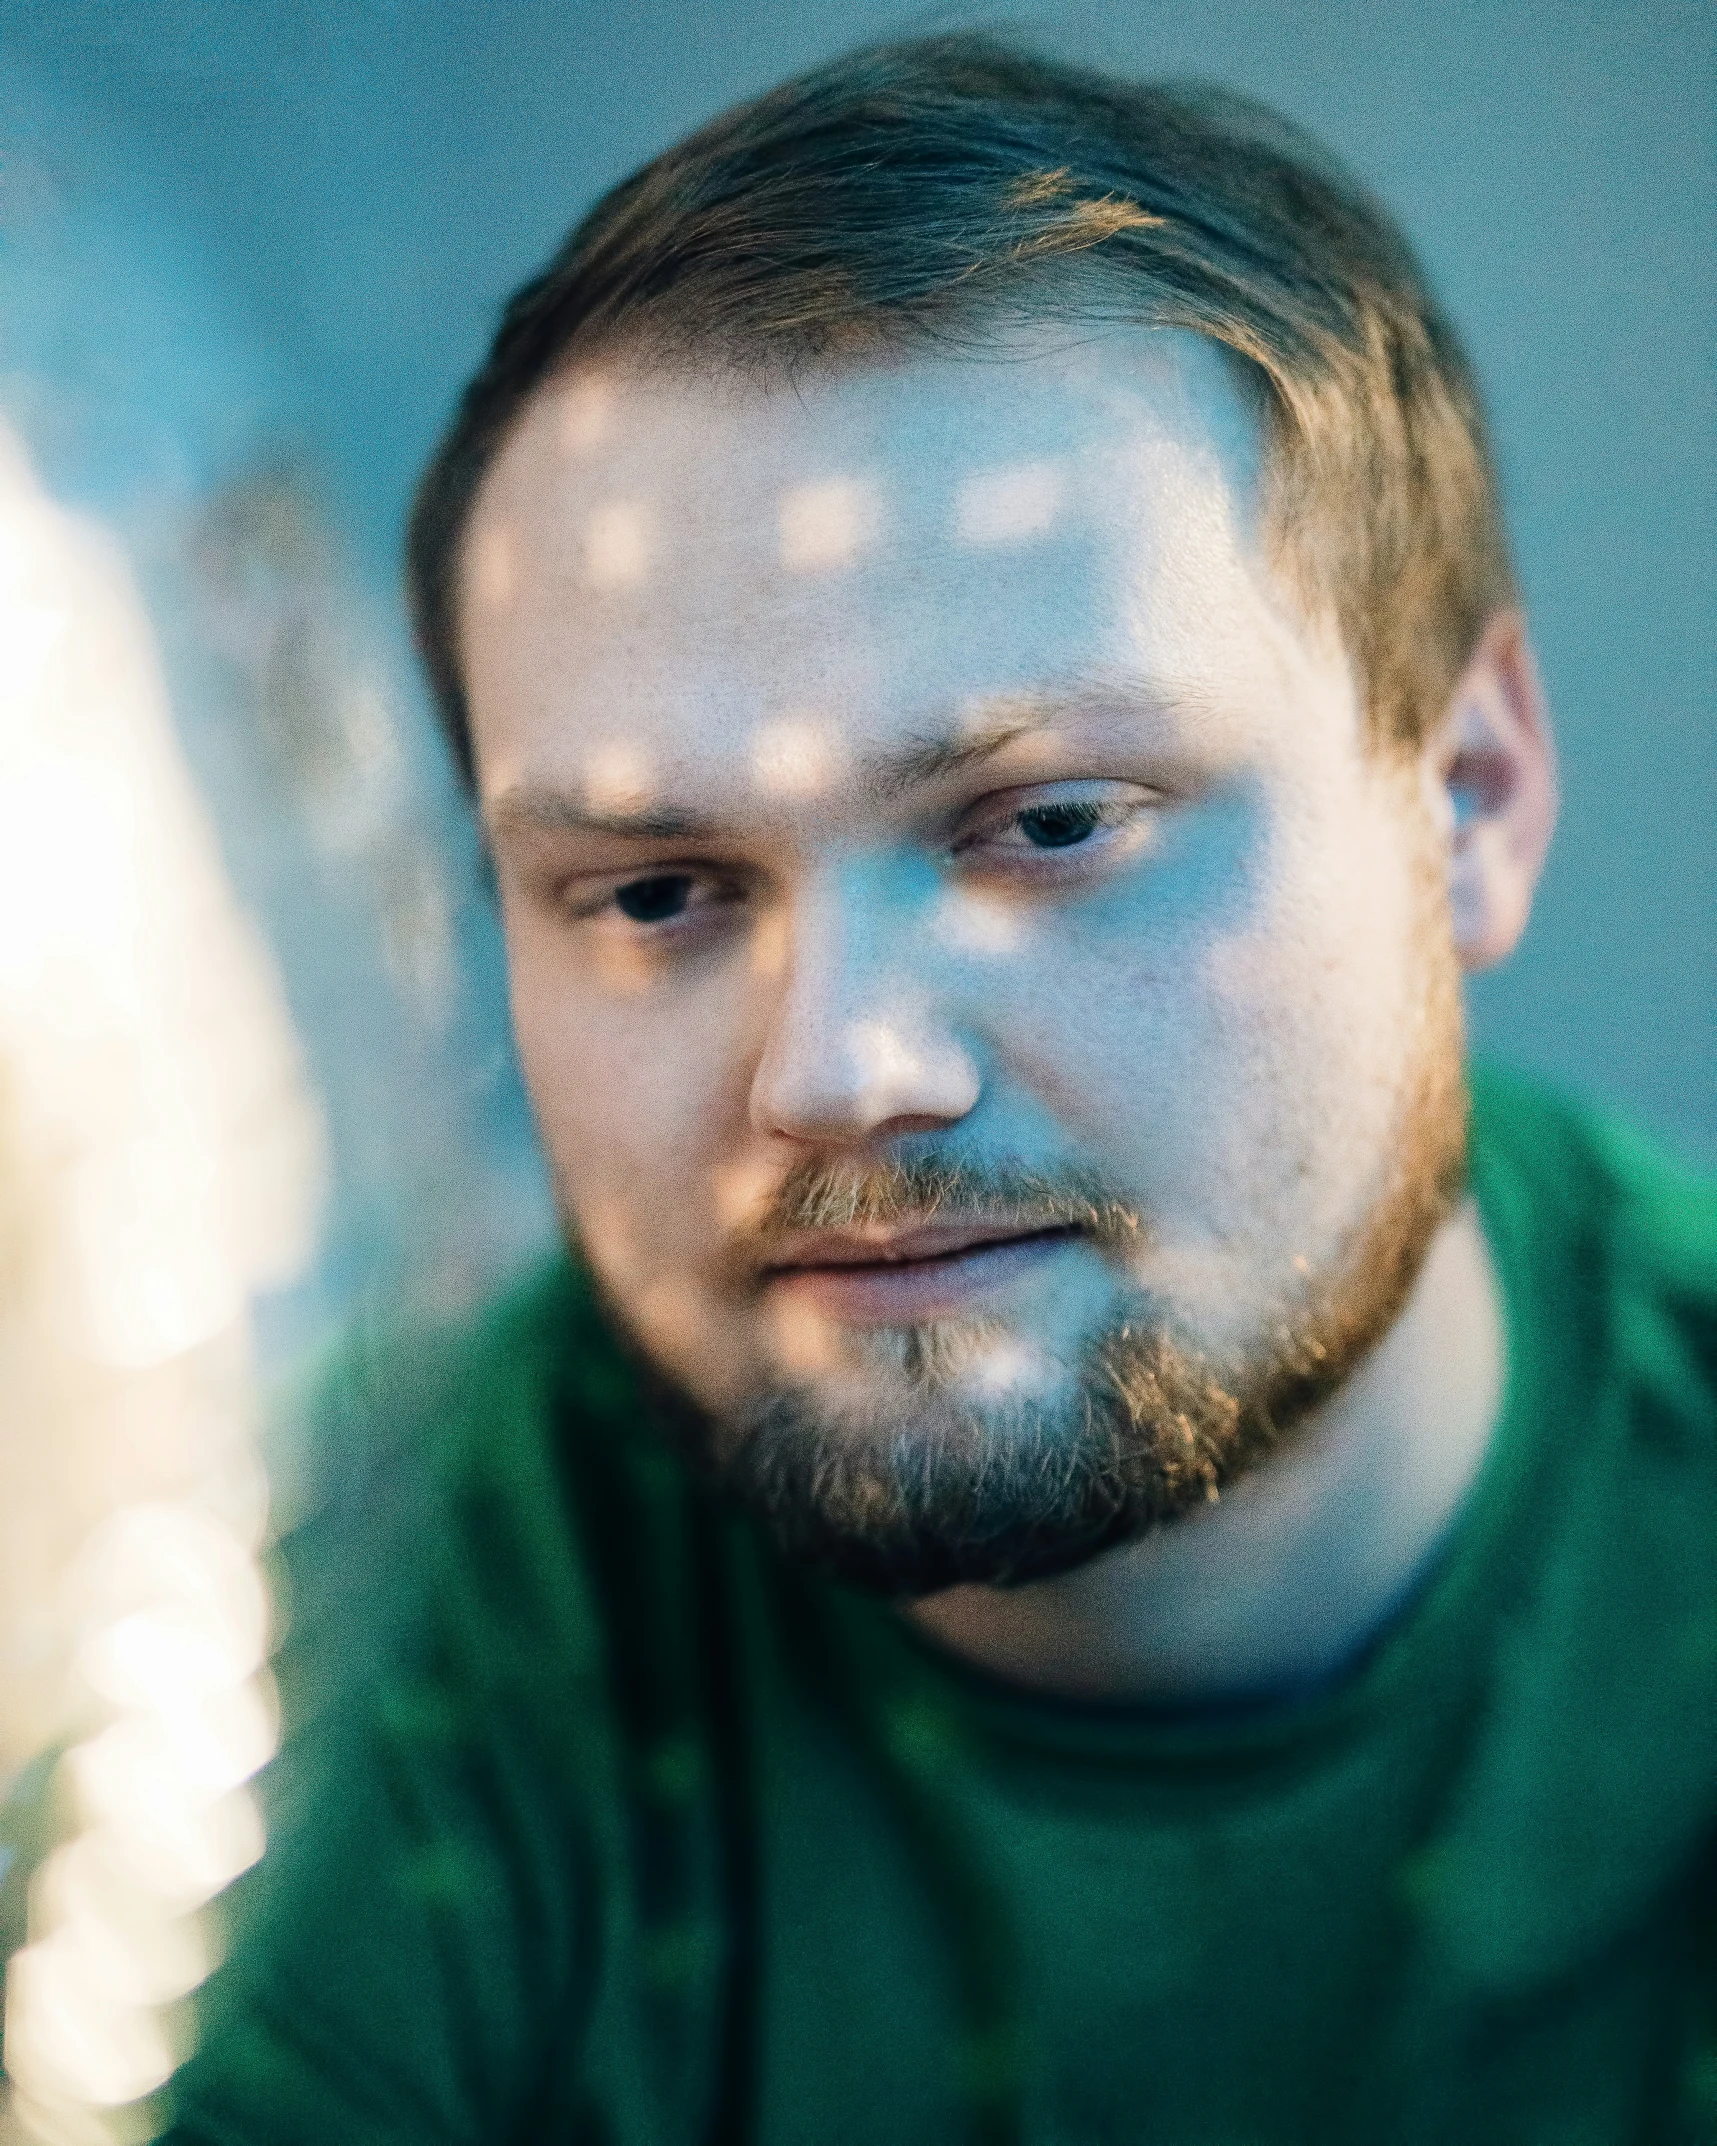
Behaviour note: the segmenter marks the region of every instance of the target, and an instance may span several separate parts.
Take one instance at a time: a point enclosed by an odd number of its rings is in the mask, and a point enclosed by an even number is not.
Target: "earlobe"
[[[1547,706],[1522,615],[1512,608],[1493,617],[1454,690],[1446,714],[1426,746],[1426,775],[1448,834],[1450,912],[1457,951],[1465,970],[1480,971],[1507,958],[1523,934],[1557,815],[1557,781]]]

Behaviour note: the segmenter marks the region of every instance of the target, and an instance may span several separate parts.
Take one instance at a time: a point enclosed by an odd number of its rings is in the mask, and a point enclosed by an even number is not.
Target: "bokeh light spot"
[[[584,786],[587,801],[592,811],[610,812],[634,809],[648,803],[656,788],[650,759],[640,747],[624,739],[606,739],[592,746],[584,760]]]
[[[1049,533],[1061,516],[1068,492],[1064,468],[1055,461],[1033,461],[975,473],[961,484],[956,495],[955,524],[958,541],[972,546],[1001,546],[1032,541]]]
[[[778,797],[806,798],[829,792],[844,770],[848,759],[839,734],[828,720],[810,717],[786,717],[761,726],[753,735],[751,757],[754,777],[760,789]]]
[[[608,380],[592,376],[585,376],[571,382],[561,393],[558,427],[560,441],[570,455],[581,457],[590,453],[608,437],[612,425],[613,391]]]
[[[782,494],[779,507],[779,555],[782,566],[791,573],[813,573],[849,566],[873,543],[880,524],[880,499],[874,483],[865,479],[841,478],[818,484],[790,489]]]
[[[653,536],[650,515],[642,502],[628,499],[607,501],[593,510],[584,527],[584,570],[587,583],[593,588],[606,591],[638,586],[647,576],[650,568]]]

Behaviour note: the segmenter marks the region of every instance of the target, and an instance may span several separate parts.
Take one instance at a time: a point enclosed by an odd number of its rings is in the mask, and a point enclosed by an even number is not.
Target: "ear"
[[[1493,616],[1453,692],[1447,711],[1423,748],[1422,772],[1436,815],[1448,831],[1450,913],[1458,956],[1467,972],[1489,968],[1511,953],[1524,931],[1557,816],[1558,788],[1548,710],[1523,617],[1512,607]]]

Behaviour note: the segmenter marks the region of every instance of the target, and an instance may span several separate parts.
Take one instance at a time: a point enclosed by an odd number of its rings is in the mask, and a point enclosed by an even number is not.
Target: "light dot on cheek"
[[[834,1338],[826,1324],[811,1307],[791,1301],[775,1300],[769,1306],[769,1326],[778,1360],[783,1369],[798,1375],[811,1375],[837,1368],[838,1358]]]
[[[785,908],[776,906],[766,910],[758,917],[753,931],[750,954],[751,972],[762,981],[776,981],[786,972],[790,948],[790,931]]]
[[[930,926],[949,947],[973,954],[1000,955],[1015,952],[1022,942],[1019,917],[997,903],[958,889],[946,892],[937,903]]]

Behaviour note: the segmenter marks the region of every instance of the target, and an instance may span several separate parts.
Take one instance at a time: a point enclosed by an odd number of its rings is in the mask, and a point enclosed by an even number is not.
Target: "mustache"
[[[743,1233],[752,1244],[765,1249],[774,1240],[802,1232],[863,1228],[1006,1223],[1024,1232],[1073,1228],[1102,1248],[1118,1250],[1137,1244],[1142,1228],[1138,1210],[1092,1172],[1076,1169],[1047,1169],[1004,1158],[991,1160],[931,1156],[864,1165],[808,1157],[792,1166]]]

